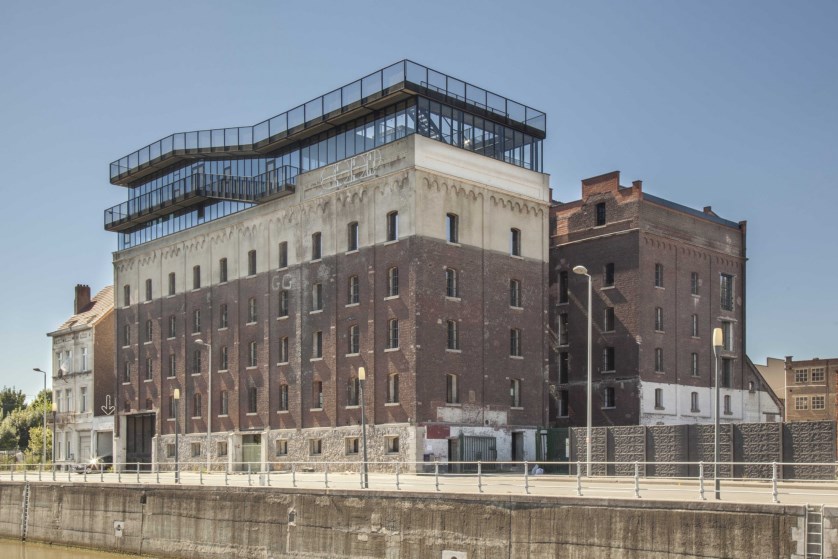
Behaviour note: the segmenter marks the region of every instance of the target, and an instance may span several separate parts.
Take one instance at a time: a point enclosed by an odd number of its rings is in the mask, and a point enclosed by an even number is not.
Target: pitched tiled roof
[[[114,307],[114,293],[113,286],[109,285],[100,290],[92,299],[89,305],[79,313],[72,316],[55,330],[59,331],[76,326],[92,325]]]

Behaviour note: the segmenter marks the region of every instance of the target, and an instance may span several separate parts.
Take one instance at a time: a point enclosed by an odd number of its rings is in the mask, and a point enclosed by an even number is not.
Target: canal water
[[[137,555],[127,555],[115,553],[90,551],[79,549],[45,545],[30,542],[26,543],[18,541],[0,539],[0,558],[5,559],[124,559],[132,558],[137,559]]]

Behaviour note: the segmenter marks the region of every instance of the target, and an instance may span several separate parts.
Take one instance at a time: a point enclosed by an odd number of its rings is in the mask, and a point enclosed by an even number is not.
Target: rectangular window
[[[656,331],[664,331],[663,314],[663,309],[660,307],[655,307],[655,322],[654,326]]]
[[[226,329],[228,326],[228,307],[226,303],[220,305],[219,314],[219,329]]]
[[[615,316],[613,307],[607,307],[604,309],[603,324],[603,332],[613,332],[615,328]]]
[[[515,279],[511,279],[509,284],[510,302],[510,306],[514,308],[522,308],[521,295],[521,282]]]
[[[602,226],[606,224],[606,206],[605,202],[601,202],[596,204],[596,226]]]
[[[729,321],[722,321],[721,326],[723,337],[723,349],[727,351],[733,351],[733,323]]]
[[[123,324],[123,343],[123,347],[127,347],[130,346],[130,326],[129,324],[125,324],[124,326]]]
[[[607,347],[603,348],[602,372],[615,372],[615,349],[612,345]]]
[[[734,311],[734,276],[726,274],[720,274],[720,305],[722,310],[730,311]]]
[[[193,350],[192,369],[191,374],[196,375],[200,374],[201,372],[202,350],[198,349]]]
[[[698,353],[691,353],[690,370],[692,376],[699,376],[699,368]]]
[[[814,383],[820,383],[824,382],[825,378],[825,368],[812,368],[811,371],[811,381]]]
[[[452,298],[459,298],[458,273],[456,269],[452,268],[445,268],[446,292],[446,296]]]
[[[248,276],[255,276],[257,272],[257,257],[256,250],[250,250],[248,253]]]
[[[192,417],[195,418],[201,417],[202,411],[202,397],[200,393],[194,393],[193,396],[193,410]]]
[[[399,437],[395,436],[388,436],[385,438],[386,444],[386,449],[388,454],[395,454],[399,452],[400,445],[399,444]]]
[[[145,326],[145,335],[144,342],[148,343],[153,341],[153,320],[147,320]]]
[[[569,390],[558,390],[557,413],[558,417],[568,417],[569,413]]]
[[[201,443],[197,442],[193,442],[190,446],[191,452],[191,456],[193,457],[197,457],[202,456]]]
[[[514,408],[518,408],[522,407],[521,390],[521,379],[510,379],[510,406]]]
[[[288,453],[288,441],[285,439],[276,439],[276,456],[286,456]]]
[[[603,388],[603,400],[602,407],[605,409],[611,409],[616,407],[615,402],[615,391],[614,387],[608,386]]]
[[[514,328],[510,330],[510,356],[515,357],[522,357],[522,346],[521,329]]]
[[[655,372],[664,372],[663,352],[663,348],[655,348]]]
[[[278,254],[278,268],[283,269],[288,267],[288,243],[284,241],[279,243]]]
[[[560,313],[558,316],[558,341],[559,345],[564,346],[569,345],[569,334],[568,313]]]
[[[174,272],[168,273],[168,295],[171,296],[175,295],[176,291],[176,276]]]
[[[168,318],[168,330],[167,335],[169,339],[176,338],[176,328],[177,320],[176,315],[170,315]]]
[[[356,324],[349,326],[348,333],[348,354],[359,354],[360,350],[360,333],[359,326]]]
[[[258,388],[254,386],[248,388],[248,404],[247,413],[257,413],[258,409]]]
[[[656,262],[654,270],[654,283],[655,287],[664,287],[664,282],[663,265]]]
[[[309,456],[317,456],[321,455],[322,451],[322,439],[309,439]]]
[[[393,318],[388,321],[388,334],[387,349],[395,349],[399,347],[399,323],[398,319]]]
[[[347,304],[358,304],[360,297],[360,285],[358,276],[354,275],[349,278],[348,285],[348,299]]]
[[[347,250],[350,252],[358,250],[359,246],[359,226],[358,222],[353,222],[348,225],[347,232],[348,236],[347,243]]]
[[[227,258],[221,258],[219,261],[219,283],[226,283],[228,280],[228,273]]]
[[[559,272],[559,289],[558,300],[559,304],[568,303],[569,299],[569,276],[568,271],[564,270]]]
[[[80,387],[79,400],[79,412],[84,413],[88,411],[87,404],[87,387]]]
[[[145,300],[147,301],[151,301],[152,299],[152,280],[150,279],[146,279],[145,284]]]
[[[248,301],[248,318],[247,323],[253,323],[257,322],[257,303],[255,298],[251,297]]]
[[[514,256],[521,256],[521,231],[515,227],[510,230],[510,254]]]
[[[663,394],[663,390],[660,388],[656,388],[654,392],[655,409],[664,409]]]
[[[459,339],[459,334],[458,323],[454,320],[447,320],[447,349],[452,350],[460,350]]]
[[[721,363],[722,367],[721,374],[721,386],[725,388],[732,388],[733,364],[733,360],[728,358],[722,358]]]
[[[320,260],[322,257],[322,236],[320,232],[317,232],[311,235],[311,260]]]
[[[312,291],[312,311],[318,311],[323,309],[323,291],[321,283],[318,283],[313,286]]]
[[[192,333],[199,333],[201,330],[201,316],[200,309],[193,310]]]
[[[281,337],[279,344],[279,363],[289,363],[289,337]]]
[[[85,372],[90,370],[90,365],[89,361],[88,348],[84,346],[81,350],[81,357],[82,361],[81,364],[82,368],[81,371]]]
[[[388,297],[394,297],[399,295],[399,272],[398,267],[391,267],[388,271]]]
[[[825,396],[812,396],[811,402],[812,404],[812,410],[825,410]]]
[[[229,413],[229,398],[228,391],[222,390],[219,394],[219,416],[227,416]]]
[[[604,265],[603,280],[603,287],[611,287],[615,285],[615,267],[614,263],[608,263]]]
[[[145,363],[145,380],[153,380],[153,360],[150,358],[146,358]]]
[[[289,411],[289,388],[287,384],[281,384],[279,387],[279,398],[278,407],[279,411]]]
[[[566,352],[560,352],[559,357],[559,384],[567,384],[569,381],[569,353],[565,351]]]
[[[193,290],[198,290],[201,286],[201,272],[200,267],[201,266],[197,265],[193,267]]]
[[[700,411],[699,406],[699,397],[698,392],[693,391],[691,394],[691,407],[690,411],[693,413],[697,413]]]
[[[289,298],[288,291],[282,290],[279,294],[279,304],[278,317],[287,317],[289,314]]]
[[[386,241],[393,241],[398,240],[399,236],[399,216],[397,211],[392,211],[387,214],[387,234]]]
[[[312,336],[312,358],[322,358],[322,331],[315,331]]]
[[[731,399],[731,395],[725,395],[723,400],[724,404],[724,412],[722,412],[726,415],[732,415]]]
[[[458,243],[458,215],[449,212],[446,216],[446,238],[449,243]]]
[[[692,337],[699,337],[699,332],[698,315],[694,313],[691,317],[691,333]]]
[[[229,366],[229,355],[227,346],[221,346],[220,351],[220,365],[219,370],[224,371],[228,370]]]
[[[173,443],[167,443],[166,446],[166,452],[167,458],[174,458],[176,453],[176,445]]]
[[[129,383],[131,380],[131,366],[130,362],[125,361],[123,365],[123,383]],[[69,407],[69,400],[68,402],[68,409]]]
[[[396,373],[392,373],[388,375],[387,392],[387,403],[399,403],[399,375]]]
[[[249,344],[248,367],[256,367],[258,358],[258,349],[257,342],[251,341]]]
[[[172,394],[168,399],[168,418],[175,418],[177,414],[177,401]],[[175,445],[170,445],[173,447]],[[172,456],[174,453],[172,451]]]
[[[348,380],[347,387],[347,406],[358,406],[359,404],[360,381],[358,377],[353,377]]]
[[[217,448],[217,457],[226,457],[228,454],[228,443],[225,441],[219,441],[216,446]]]
[[[691,295],[699,295],[699,276],[697,272],[691,272]]]
[[[345,455],[357,455],[359,452],[359,439],[356,437],[346,437],[345,440]]]
[[[312,385],[313,399],[313,405],[314,409],[322,409],[324,404],[323,397],[323,387],[321,381],[314,381]]]
[[[808,382],[808,369],[797,369],[794,371],[795,377],[795,384],[802,384]]]
[[[176,375],[176,356],[174,353],[170,353],[168,360],[168,369],[167,374],[168,378],[174,378]]]
[[[794,400],[795,402],[795,410],[798,411],[809,410],[809,400],[807,396],[796,396]]]
[[[126,307],[130,306],[131,296],[131,290],[130,285],[124,285],[123,290],[123,306]]]
[[[457,374],[446,374],[446,403],[459,403],[458,378]]]

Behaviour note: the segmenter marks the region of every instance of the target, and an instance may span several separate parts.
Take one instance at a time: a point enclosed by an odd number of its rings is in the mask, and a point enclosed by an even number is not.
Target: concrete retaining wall
[[[31,483],[28,540],[185,559],[232,558],[441,558],[445,550],[466,553],[454,556],[469,559],[521,558],[614,559],[754,558],[766,559],[800,557],[803,520],[802,507],[687,502],[683,503],[514,496],[464,495],[460,496],[405,493],[291,490],[251,488],[85,486]],[[0,484],[0,537],[19,538],[23,483]]]

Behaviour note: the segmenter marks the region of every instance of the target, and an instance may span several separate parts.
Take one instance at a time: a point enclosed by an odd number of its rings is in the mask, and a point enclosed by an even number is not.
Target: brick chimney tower
[[[91,302],[90,287],[87,285],[77,284],[75,288],[74,315],[85,311]]]

